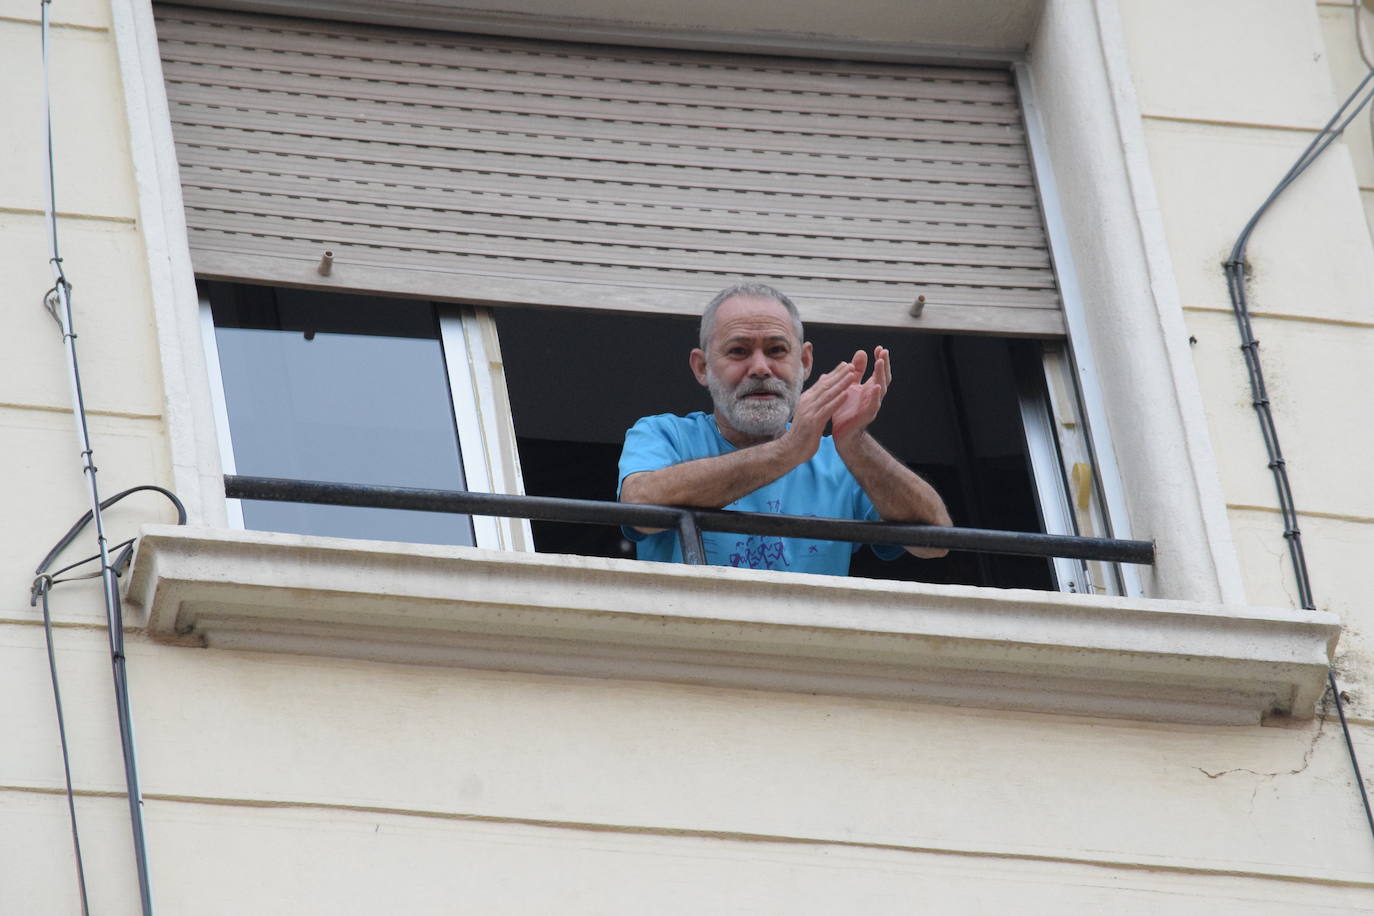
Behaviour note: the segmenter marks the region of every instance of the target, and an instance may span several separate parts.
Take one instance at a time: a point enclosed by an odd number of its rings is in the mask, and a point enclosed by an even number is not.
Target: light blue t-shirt
[[[728,505],[726,509],[762,513],[798,515],[856,520],[878,520],[879,514],[837,452],[830,436],[823,437],[815,456],[782,477]],[[631,474],[659,469],[692,460],[722,455],[738,450],[722,436],[712,416],[695,411],[685,417],[664,414],[642,418],[627,432],[619,466],[620,485]],[[842,542],[705,531],[702,535],[708,564],[847,576],[851,556],[861,545]],[[647,535],[626,527],[624,534],[636,543],[638,559],[665,562],[682,562],[680,542],[674,530]],[[902,554],[901,547],[874,546],[873,551],[886,560]]]

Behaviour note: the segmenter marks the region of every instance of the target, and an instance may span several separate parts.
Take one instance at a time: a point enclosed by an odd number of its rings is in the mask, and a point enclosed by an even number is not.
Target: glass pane
[[[244,475],[426,488],[465,489],[465,481],[433,305],[427,303],[215,284],[210,293],[237,474]],[[244,500],[244,525],[252,529],[421,543],[474,544],[471,520],[464,515]]]

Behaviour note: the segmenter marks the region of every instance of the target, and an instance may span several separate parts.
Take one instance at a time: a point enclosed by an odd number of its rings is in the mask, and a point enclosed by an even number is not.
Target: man
[[[942,500],[930,485],[899,462],[867,433],[891,382],[890,356],[884,347],[874,348],[871,374],[864,380],[870,359],[863,350],[820,377],[804,394],[801,387],[812,371],[812,344],[805,342],[797,307],[782,293],[759,283],[725,289],[707,306],[701,322],[700,347],[689,354],[696,380],[712,393],[713,414],[695,412],[685,417],[666,414],[641,419],[628,431],[620,463],[620,500],[635,503],[693,506],[848,519],[877,519],[941,525],[952,524]],[[851,555],[859,547],[848,543],[706,532],[703,537],[709,564],[847,575]],[[641,559],[682,562],[676,533],[650,529],[627,529]],[[921,557],[943,557],[945,549],[911,548],[907,551]],[[901,548],[873,548],[885,560],[901,554]]]

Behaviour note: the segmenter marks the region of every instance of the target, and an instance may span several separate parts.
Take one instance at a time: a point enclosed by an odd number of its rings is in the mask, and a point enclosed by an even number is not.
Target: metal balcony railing
[[[225,492],[229,498],[442,512],[550,521],[632,526],[676,530],[685,563],[705,564],[705,553],[701,538],[701,530],[758,535],[787,536],[875,544],[939,548],[1021,556],[1054,557],[1150,565],[1154,562],[1154,542],[883,522],[859,521],[562,498],[336,483],[247,476],[225,475]]]

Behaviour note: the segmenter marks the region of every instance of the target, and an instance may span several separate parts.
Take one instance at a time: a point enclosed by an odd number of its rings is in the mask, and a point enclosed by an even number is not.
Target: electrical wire
[[[1367,69],[1374,69],[1374,62],[1367,50],[1362,25],[1362,0],[1352,0],[1353,24],[1357,49],[1360,57]],[[1368,119],[1369,139],[1374,146],[1374,106],[1370,106]]]
[[[1247,299],[1245,253],[1256,226],[1277,199],[1342,133],[1374,96],[1374,64],[1370,70],[1316,135],[1245,225],[1238,237],[1224,266],[1233,311],[1242,341],[1240,348],[1244,356],[1254,406],[1269,459],[1268,465],[1274,478],[1282,517],[1301,607],[1307,610],[1316,610],[1298,523],[1298,516],[1261,365],[1258,339],[1254,336]],[[1338,714],[1348,754],[1370,831],[1374,837],[1374,814],[1344,710],[1342,697],[1332,666],[1327,673],[1328,687]]]
[[[71,828],[82,914],[88,916],[90,912],[78,826],[70,764],[70,754],[66,735],[65,720],[59,685],[48,596],[53,583],[50,577],[40,575],[34,584],[34,599],[41,598],[46,644],[62,754],[66,794]]]
[[[1358,52],[1361,58],[1368,69],[1374,69],[1374,61],[1370,57],[1365,46],[1361,23],[1362,0],[1352,0],[1352,8],[1354,15],[1354,28]]]
[[[83,559],[52,572],[47,570],[64,549],[68,547],[93,519],[94,513],[88,510],[53,547],[38,565],[31,593],[31,606],[41,601],[46,644],[62,754],[66,792],[83,916],[89,916],[89,904],[71,774],[70,759],[57,667],[49,601],[50,592],[54,586],[63,582],[100,576],[101,572],[61,579],[57,578],[60,574],[99,559],[99,554]],[[177,511],[178,525],[185,525],[187,520],[185,507],[172,491],[155,485],[140,485],[122,491],[100,503],[102,509],[108,508],[134,493],[145,491],[156,491],[172,502]],[[113,564],[117,576],[130,559],[136,538],[131,538],[114,546],[114,550],[123,550]]]
[[[55,156],[51,100],[49,0],[40,0],[40,22],[46,163],[45,178],[46,186],[45,213],[54,285],[43,298],[43,305],[61,327],[83,470],[89,489],[91,509],[40,564],[31,600],[42,598],[52,677],[59,722],[83,911],[88,906],[76,821],[64,720],[62,716],[47,597],[55,580],[45,572],[54,558],[89,522],[94,522],[99,564],[109,640],[116,709],[124,765],[141,905],[144,916],[152,916],[153,905],[128,686],[122,615],[116,581],[116,564],[111,564],[101,509],[139,487],[103,503],[100,497],[77,354],[70,285],[64,271],[57,232],[55,183]],[[184,508],[170,492],[151,486],[174,500],[182,523],[185,519]],[[126,562],[133,544],[126,545],[118,563]]]

